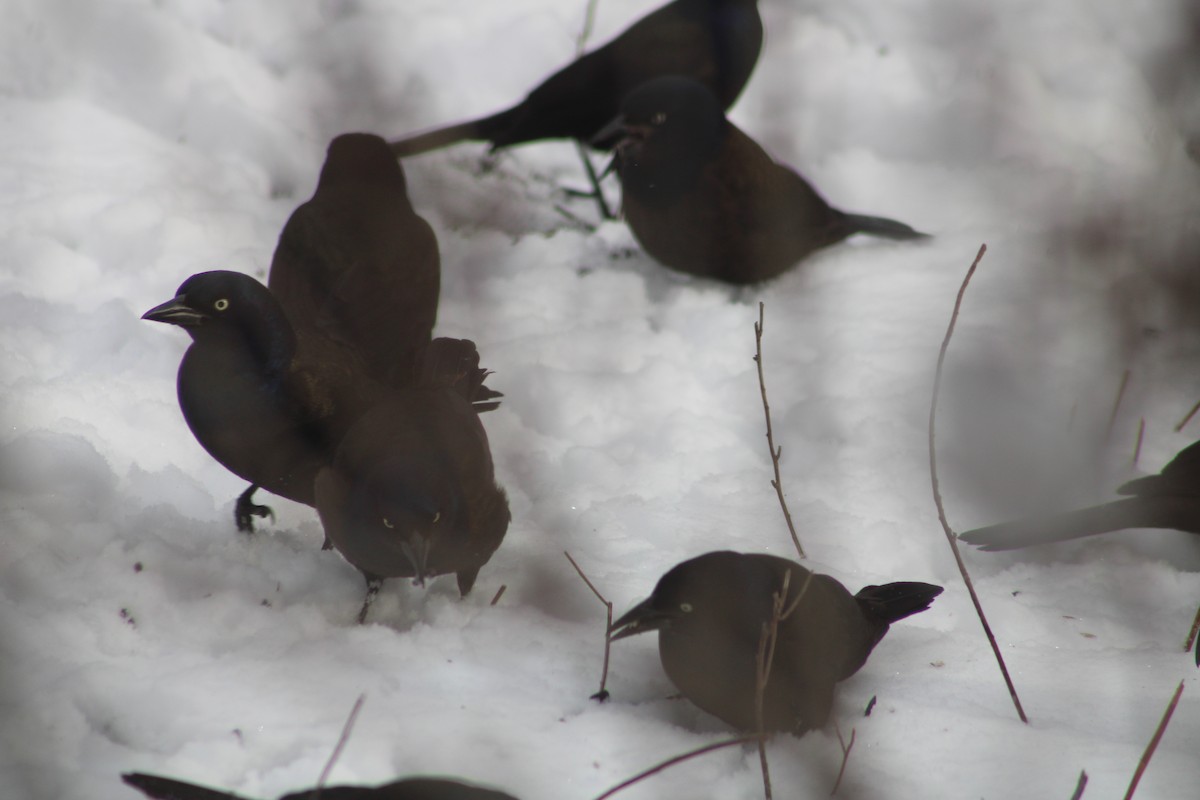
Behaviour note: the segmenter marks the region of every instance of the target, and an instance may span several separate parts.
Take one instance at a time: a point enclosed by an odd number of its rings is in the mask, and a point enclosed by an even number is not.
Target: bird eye
[[[667,119],[667,114],[664,112],[656,112],[651,118],[651,123],[654,125],[662,125]]]
[[[432,523],[437,523],[440,519],[440,511],[434,513],[434,515],[432,519]]]
[[[224,311],[228,308],[230,304],[228,299],[222,298],[215,301],[214,308],[218,311]]]
[[[386,518],[380,518],[384,526],[390,529],[394,529],[394,525]]]
[[[682,603],[680,606],[681,611],[685,613],[689,613],[693,611],[693,606],[689,603]]]

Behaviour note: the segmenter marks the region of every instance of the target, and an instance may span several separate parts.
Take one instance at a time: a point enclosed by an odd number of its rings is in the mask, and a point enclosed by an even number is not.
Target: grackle
[[[420,382],[395,393],[360,418],[341,441],[330,465],[319,472],[315,481],[316,505],[329,540],[367,580],[367,596],[357,620],[362,624],[384,577],[412,577],[421,585],[427,577],[455,572],[461,596],[470,592],[479,571],[501,543],[511,518],[504,491],[496,484],[488,440],[477,413],[493,406],[497,394],[481,384],[487,372],[478,368],[478,355],[471,341],[438,339],[422,365]]]
[[[783,587],[785,575],[790,573],[783,618],[778,624],[775,653],[763,696],[763,730],[799,733],[824,725],[830,715],[835,684],[858,672],[891,623],[926,609],[943,588],[925,583],[904,582],[865,587],[854,596],[832,577],[813,573],[793,561],[769,555],[717,551],[677,564],[659,580],[651,596],[614,622],[610,636],[614,640],[654,630],[659,632],[659,653],[664,670],[681,693],[699,707],[739,729],[758,731],[756,716],[757,661],[762,633],[774,616],[774,597]],[[785,614],[800,596],[790,615]]]
[[[731,106],[748,80],[761,50],[763,31],[756,0],[676,0],[643,17],[606,44],[580,57],[543,81],[520,103],[496,114],[405,138],[391,144],[395,156],[406,157],[467,140],[486,140],[494,149],[549,138],[572,138],[603,148],[605,142],[592,142],[595,135],[619,110],[621,99],[635,87],[654,77],[672,74],[687,75],[709,87],[724,108]]]
[[[1129,481],[1119,487],[1116,493],[1130,497],[1086,508],[979,528],[960,534],[959,539],[987,551],[1003,551],[1085,537],[1128,528],[1150,528],[1173,529],[1200,535],[1200,440],[1185,448],[1157,474]]]
[[[280,800],[401,800],[516,800],[512,796],[502,792],[440,778],[421,777],[404,779],[375,787],[338,786],[314,788],[284,795]],[[241,796],[159,776],[140,773],[126,773],[121,776],[126,784],[139,790],[147,797],[157,800],[247,800]]]
[[[603,140],[619,136],[612,166],[621,181],[624,217],[643,248],[659,262],[678,271],[735,284],[752,284],[777,276],[814,251],[860,233],[901,240],[927,237],[904,224],[890,219],[846,213],[833,208],[796,172],[776,162],[752,139],[725,118],[720,103],[705,86],[683,77],[673,76],[650,80],[627,95],[617,116],[597,136]]]

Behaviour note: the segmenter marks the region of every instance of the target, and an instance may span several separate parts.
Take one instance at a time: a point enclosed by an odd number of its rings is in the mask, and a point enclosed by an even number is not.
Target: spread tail
[[[868,586],[860,590],[855,596],[865,615],[873,621],[888,624],[928,609],[933,600],[944,591],[942,587],[920,582],[894,582],[889,584]]]
[[[237,795],[218,791],[176,780],[142,773],[124,773],[121,778],[126,784],[139,790],[148,797],[157,800],[243,800]]]
[[[515,109],[510,109],[493,115],[428,131],[390,142],[389,147],[398,159],[435,150],[465,141],[489,141],[494,149],[497,135],[507,128],[515,114]]]
[[[930,235],[917,231],[906,224],[887,218],[856,214],[845,214],[846,221],[850,227],[851,233],[863,233],[875,236],[897,240],[908,240],[930,238]]]
[[[1184,497],[1134,497],[1087,508],[1055,514],[1048,516],[1010,522],[979,528],[960,534],[959,539],[987,551],[1001,551],[1017,549],[1033,545],[1065,541],[1130,528],[1163,528],[1200,532],[1197,523],[1200,519],[1200,499]]]
[[[452,388],[469,401],[479,414],[499,407],[499,399],[503,394],[484,385],[484,381],[491,372],[479,366],[479,356],[475,343],[471,340],[440,337],[431,341],[421,354],[418,366],[418,385],[429,387],[442,386]]]

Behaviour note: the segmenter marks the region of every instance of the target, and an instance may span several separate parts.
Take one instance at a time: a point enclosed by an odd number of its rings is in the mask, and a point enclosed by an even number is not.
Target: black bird
[[[437,314],[440,280],[440,264],[437,240],[429,224],[415,212],[408,196],[404,173],[383,139],[369,133],[342,134],[331,141],[314,196],[294,211],[280,234],[267,282],[295,329],[301,352],[314,358],[341,358],[341,350],[350,350],[364,363],[368,376],[386,386],[397,387],[410,384],[420,351],[429,343]]]
[[[1004,551],[1040,544],[1064,541],[1129,528],[1150,528],[1173,529],[1200,535],[1200,440],[1185,448],[1157,474],[1129,481],[1119,487],[1116,493],[1130,497],[1086,508],[979,528],[960,534],[959,539],[987,551]]]
[[[280,800],[355,800],[517,800],[506,793],[446,779],[422,777],[405,779],[375,787],[336,786],[316,788],[283,795]],[[159,800],[247,800],[241,796],[159,776],[140,773],[125,773],[121,779],[128,785],[140,790],[145,796]]]
[[[382,390],[413,383],[420,352],[428,345],[437,310],[440,275],[437,242],[428,224],[416,214],[408,200],[403,172],[382,139],[369,134],[346,134],[333,139],[313,197],[294,211],[279,238],[268,281],[270,291],[248,277],[228,272],[202,273],[181,285],[177,298],[148,311],[142,318],[184,326],[195,340],[180,366],[178,392],[184,416],[197,439],[219,462],[252,484],[238,499],[234,512],[238,530],[252,531],[252,516],[267,517],[271,510],[252,501],[258,487],[302,503],[314,504],[312,480],[348,427]]]
[[[763,31],[756,0],[676,0],[643,17],[611,41],[577,59],[543,81],[520,104],[499,113],[399,140],[390,145],[397,156],[410,156],[466,140],[486,140],[495,149],[542,139],[573,138],[586,143],[619,111],[621,99],[635,87],[652,78],[670,74],[686,75],[708,86],[725,109],[733,104],[750,76],[761,49]]]
[[[930,584],[907,582],[865,587],[853,596],[834,578],[814,573],[790,560],[768,555],[721,551],[704,554],[675,566],[659,580],[651,596],[613,623],[611,640],[657,630],[662,667],[681,693],[699,707],[739,729],[757,731],[756,712],[757,657],[763,630],[774,617],[774,598],[789,577],[784,611],[804,592],[793,612],[778,624],[775,654],[763,698],[763,729],[799,733],[825,725],[831,710],[835,684],[858,672],[891,623],[926,609],[944,589]]]
[[[313,480],[356,415],[352,409],[368,406],[369,400],[355,396],[365,388],[349,379],[353,365],[325,362],[303,363],[297,356],[297,339],[281,306],[266,287],[247,275],[229,271],[211,271],[190,276],[178,289],[174,298],[146,312],[142,319],[178,325],[194,340],[182,358],[177,378],[177,395],[184,419],[200,444],[220,463],[252,485],[238,499],[235,515],[239,530],[251,530],[251,515],[264,516],[269,510],[252,503],[251,493],[258,487],[307,505],[314,505]]]
[[[321,470],[315,480],[316,503],[328,540],[366,577],[368,592],[357,621],[363,622],[384,577],[413,577],[419,585],[428,577],[455,572],[461,596],[470,592],[480,569],[501,544],[511,517],[504,492],[496,483],[488,440],[477,413],[496,404],[487,401],[498,395],[481,385],[486,372],[478,368],[478,355],[472,341],[438,339],[424,366],[420,383],[394,393],[358,420],[341,441],[330,466]]]
[[[833,208],[796,172],[776,162],[752,139],[725,118],[721,105],[707,88],[687,78],[674,76],[648,81],[625,97],[620,115],[598,134],[602,140],[619,137],[613,164],[623,188],[623,215],[643,248],[659,262],[678,271],[737,284],[752,284],[777,276],[814,251],[860,233],[901,240],[927,237],[904,224],[890,219],[846,213]]]

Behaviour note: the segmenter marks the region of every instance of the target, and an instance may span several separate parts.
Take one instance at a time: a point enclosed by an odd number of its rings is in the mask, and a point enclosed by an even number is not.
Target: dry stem
[[[1131,373],[1129,369],[1125,369],[1111,412],[1106,433],[1106,438],[1111,435],[1121,405],[1130,380]]]
[[[835,728],[842,751],[843,756],[840,768],[833,788],[831,792],[831,796],[836,795],[838,791],[846,769],[849,755],[854,745],[856,736],[856,729],[852,728],[850,740],[848,744],[844,741],[839,727],[837,727],[835,721]]]
[[[1179,433],[1196,414],[1200,409],[1200,401],[1197,402],[1189,411],[1186,415],[1176,426],[1174,430]]]
[[[1136,467],[1140,458],[1140,455],[1144,439],[1145,427],[1145,418],[1141,416],[1137,436],[1132,462],[1132,466]]]
[[[1185,642],[1184,648],[1184,652],[1189,652],[1196,640],[1198,632],[1200,632],[1200,608],[1198,608],[1197,613],[1189,634]],[[1197,651],[1197,666],[1200,666],[1200,648]]]
[[[1131,800],[1136,790],[1137,786],[1151,759],[1162,737],[1180,699],[1184,686],[1184,681],[1181,680],[1153,736],[1140,760],[1124,799]]]
[[[1082,797],[1088,781],[1088,777],[1086,771],[1081,770],[1080,776],[1075,790],[1072,796],[1071,800],[1080,800]]]
[[[613,604],[604,597],[595,587],[569,553],[564,551],[565,556],[588,587],[605,607],[607,616],[604,654],[601,680],[598,692],[589,697],[603,703],[609,695],[605,687],[609,668],[611,644],[610,634],[612,629],[613,615]]]
[[[754,325],[756,349],[754,359],[756,363],[766,427],[766,436],[774,470],[774,479],[770,482],[776,492],[788,529],[800,558],[806,557],[797,535],[793,521],[782,490],[780,463],[783,448],[775,446],[767,390],[765,384],[762,350],[762,338],[764,322],[764,302],[759,302],[759,319]]]
[[[606,800],[624,789],[674,765],[717,750],[743,744],[754,742],[757,737],[753,736],[747,736],[722,741],[701,747],[664,761],[613,787],[595,798],[595,800]]]
[[[349,738],[352,729],[365,700],[365,695],[360,695],[357,699],[348,716],[334,750],[322,771],[319,777],[314,794],[314,800],[320,800],[320,795],[329,775],[340,756]]]
[[[986,244],[982,244],[963,281],[957,296],[951,318],[939,352],[935,374],[928,428],[928,444],[932,489],[938,516],[960,572],[992,649],[1019,717],[1024,722],[1028,722],[999,647],[988,623],[979,598],[961,555],[955,535],[947,520],[939,486],[937,467],[935,439],[935,420],[945,359],[961,307],[962,301],[970,281],[987,249]]]

